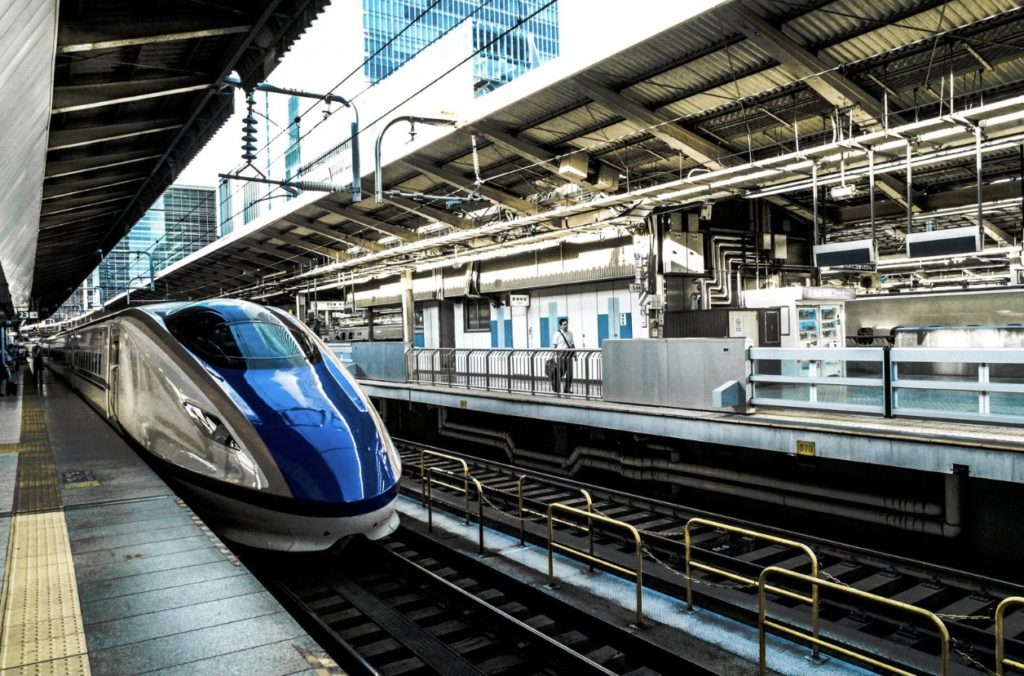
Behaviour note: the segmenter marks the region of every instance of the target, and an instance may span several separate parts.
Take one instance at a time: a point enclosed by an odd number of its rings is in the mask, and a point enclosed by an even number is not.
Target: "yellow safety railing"
[[[1010,659],[1005,657],[1005,633],[1004,620],[1007,608],[1014,605],[1024,605],[1024,597],[1014,596],[1002,600],[998,605],[995,612],[995,631],[996,647],[995,651],[996,663],[996,672],[998,676],[1003,676],[1005,671],[1005,667],[1008,666],[1014,669],[1024,670],[1024,663]]]
[[[437,484],[450,487],[448,483],[435,479],[436,474],[458,478],[452,471],[434,466],[427,469],[426,490],[426,501],[428,516],[428,531],[433,533],[432,485]],[[477,491],[478,503],[478,531],[479,553],[484,553],[483,494],[484,488],[480,481],[473,477],[467,477],[473,483]],[[466,525],[469,525],[469,510],[467,497],[465,520]]]
[[[934,624],[938,632],[941,643],[941,675],[945,676],[949,675],[949,661],[950,635],[943,621],[935,614],[927,610],[815,577],[772,566],[764,569],[758,578],[759,614],[759,673],[763,676],[767,673],[766,646],[766,630],[771,629],[791,637],[807,641],[814,645],[859,661],[886,672],[908,676],[913,676],[913,673],[880,661],[868,655],[859,653],[823,639],[818,636],[805,633],[766,618],[766,596],[769,589],[767,578],[773,575],[785,577],[812,585],[815,589],[823,587],[839,594],[850,596],[918,616]]]
[[[817,578],[819,569],[818,562],[815,554],[809,547],[802,543],[722,523],[699,518],[691,518],[684,527],[685,551],[686,598],[688,611],[693,609],[693,590],[692,569],[697,569],[713,573],[734,581],[751,585],[758,585],[758,579],[745,577],[736,573],[692,560],[692,528],[696,525],[701,525],[802,551],[810,559],[812,577]],[[814,586],[810,598],[788,590],[774,587],[767,588],[773,593],[811,604],[811,623],[813,636],[817,638],[819,631],[819,613],[818,588]],[[818,658],[818,649],[816,645],[812,648],[814,657]]]
[[[591,565],[598,564],[606,568],[634,578],[636,582],[636,626],[642,626],[642,542],[638,530],[630,524],[560,503],[549,504],[547,515],[548,524],[548,566],[549,584],[554,585],[554,553],[556,549],[564,553],[581,557]],[[632,570],[607,560],[593,556],[592,537],[590,553],[569,546],[554,542],[554,512],[562,512],[585,518],[590,522],[595,521],[624,530],[632,535],[636,546],[636,569]],[[593,529],[592,524],[589,530],[592,535]]]
[[[524,488],[526,475],[521,475],[517,481],[517,489],[520,535],[520,546],[525,545],[525,527],[527,515],[546,518],[548,512],[540,512],[526,507],[525,503]],[[556,519],[556,522],[583,530],[589,534],[589,541],[590,553],[593,554],[593,534],[590,521],[589,520],[586,529],[576,522]],[[586,511],[591,514],[593,510],[593,501],[589,492],[584,489],[580,489],[581,498],[586,505]]]
[[[465,523],[469,526],[470,498],[469,484],[470,480],[468,463],[464,459],[454,456],[427,449],[423,449],[420,454],[421,484],[421,497],[426,504],[428,486],[427,481],[428,467],[425,460],[429,457],[434,459],[439,463],[432,466],[436,467],[443,462],[450,462],[459,465],[462,470],[462,486],[452,483],[440,482],[440,485],[455,491],[462,492],[465,497]],[[447,473],[456,478],[460,478],[451,471]]]

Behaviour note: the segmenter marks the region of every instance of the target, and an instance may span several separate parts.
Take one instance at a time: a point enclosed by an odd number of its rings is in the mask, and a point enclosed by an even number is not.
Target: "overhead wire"
[[[493,180],[515,173],[521,172],[547,162],[549,162],[563,156],[579,151],[579,149],[574,149],[573,151],[559,155],[555,155],[550,159],[544,162],[532,162],[526,165],[509,171],[504,173],[491,176],[486,180]],[[467,60],[480,51],[481,50],[477,50],[469,57],[468,57],[455,66],[436,78],[409,97],[404,100],[401,105],[433,84]],[[923,39],[937,39],[943,35],[964,29],[973,24],[966,24],[961,26],[955,26],[952,28],[945,31],[933,32],[929,37]],[[650,126],[641,131],[648,131],[664,124],[676,122],[686,117],[681,115],[679,116],[665,120],[658,124]],[[817,77],[826,72],[836,70],[836,68],[831,68],[819,73],[815,73],[804,78],[797,78],[792,81],[793,83],[797,83],[813,77]],[[382,119],[382,118],[389,113],[385,113],[385,114],[375,119],[371,125],[367,125],[367,127],[371,126]],[[635,134],[635,131],[628,134],[623,134],[616,138],[621,139]],[[595,147],[599,145],[603,145],[609,142],[605,140],[600,143],[594,143],[589,147]],[[860,60],[866,60],[875,57],[871,56],[866,57]],[[347,142],[350,139],[345,139],[339,146]],[[398,106],[396,106],[388,112],[392,112]],[[486,47],[493,43],[493,40],[484,47]],[[851,64],[859,62],[854,60]],[[741,155],[744,153],[737,153],[737,155]],[[770,144],[774,146],[778,144]],[[738,102],[733,101],[734,104]],[[413,213],[419,213],[414,211],[413,211]],[[360,92],[361,95],[364,92]],[[912,108],[906,110],[912,110]]]

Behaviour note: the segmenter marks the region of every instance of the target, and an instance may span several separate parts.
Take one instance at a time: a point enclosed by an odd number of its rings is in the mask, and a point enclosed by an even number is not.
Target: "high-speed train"
[[[128,309],[54,337],[47,351],[48,367],[66,378],[79,393],[140,447],[219,535],[248,546],[285,551],[322,551],[357,533],[377,540],[398,528],[397,502],[400,458],[375,409],[336,357],[300,322],[287,313],[245,301],[211,300],[189,303],[169,303]]]

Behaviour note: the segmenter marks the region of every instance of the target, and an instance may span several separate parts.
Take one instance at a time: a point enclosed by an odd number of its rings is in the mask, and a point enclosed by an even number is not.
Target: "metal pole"
[[[982,142],[982,130],[980,124],[976,123],[974,128],[975,134],[976,165],[977,219],[979,242],[979,249],[984,251],[985,245],[983,219],[982,179],[983,179],[981,146]]]
[[[818,173],[818,166],[816,161],[812,165],[812,247],[818,244],[819,223],[818,218],[818,185],[817,181]]]
[[[411,267],[403,268],[403,292],[402,299],[403,321],[403,333],[404,347],[405,351],[409,351],[413,345],[414,319],[413,282],[413,270]]]
[[[404,121],[408,122],[412,125],[418,123],[436,126],[454,126],[456,121],[440,118],[429,118],[414,116],[400,116],[393,119],[387,123],[378,135],[375,144],[375,200],[379,203],[383,201],[383,185],[381,151],[383,136],[393,125]]]
[[[876,251],[877,247],[876,240],[877,236],[875,214],[875,184],[874,161],[874,151],[872,147],[868,152],[869,188],[869,202],[871,233],[872,249]]]
[[[912,234],[913,201],[912,203],[912,144],[908,138],[906,149],[906,213],[907,235]]]

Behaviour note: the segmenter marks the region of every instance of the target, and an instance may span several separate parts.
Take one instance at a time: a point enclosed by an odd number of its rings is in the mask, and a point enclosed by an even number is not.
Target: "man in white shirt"
[[[560,377],[564,377],[564,387],[563,392],[570,393],[572,384],[575,355],[574,351],[575,347],[573,334],[569,331],[567,318],[562,318],[559,323],[559,329],[553,334],[551,344],[553,349],[559,351],[557,363],[559,367],[552,376],[552,390],[559,393],[559,383]]]

